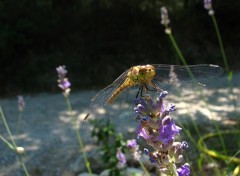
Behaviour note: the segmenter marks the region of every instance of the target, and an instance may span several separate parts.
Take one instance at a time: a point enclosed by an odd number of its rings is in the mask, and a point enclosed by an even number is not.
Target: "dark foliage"
[[[73,89],[86,88],[105,85],[111,82],[123,71],[133,65],[150,63],[181,64],[176,55],[167,37],[164,33],[164,29],[160,24],[159,8],[165,4],[169,10],[174,34],[189,64],[208,63],[223,64],[220,54],[216,37],[211,21],[202,5],[202,1],[196,0],[169,1],[129,0],[118,1],[104,0],[17,0],[0,0],[0,61],[1,69],[0,80],[1,84],[0,95],[4,96],[27,92],[49,91],[53,92],[57,90],[56,75],[55,68],[59,65],[66,65],[69,72],[70,81],[73,85]],[[227,1],[215,0],[214,7],[228,55],[230,64],[235,63],[240,54],[238,49],[240,40],[239,17],[240,2],[231,0]]]

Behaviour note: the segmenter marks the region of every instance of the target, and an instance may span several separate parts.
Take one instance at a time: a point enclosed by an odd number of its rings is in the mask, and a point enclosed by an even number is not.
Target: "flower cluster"
[[[139,150],[139,146],[136,141],[136,139],[130,139],[132,140],[127,140],[127,144],[126,145],[127,147],[130,151],[133,156],[134,159],[138,161],[140,160],[141,156],[141,151]]]
[[[211,15],[214,15],[214,11],[212,7],[212,0],[204,0],[204,7],[207,11],[208,9],[208,13],[211,17]]]
[[[160,12],[161,10],[161,24],[167,26],[170,22],[168,15],[168,11],[167,11],[166,7],[161,7]]]
[[[165,33],[167,34],[171,34],[171,30],[169,26],[168,26],[170,22],[170,20],[168,16],[168,11],[166,7],[161,7],[160,11],[161,13],[161,24],[165,26]]]
[[[120,146],[117,150],[116,159],[117,157],[118,162],[117,167],[120,169],[125,167],[126,163],[126,158],[123,152],[122,153],[122,149]]]
[[[139,126],[137,130],[138,138],[140,137],[144,138],[147,142],[147,144],[151,146],[154,150],[150,152],[148,149],[144,149],[144,153],[148,155],[150,162],[156,166],[160,171],[164,172],[168,175],[172,175],[187,176],[190,174],[190,167],[187,163],[177,169],[176,164],[183,162],[183,153],[184,149],[188,148],[188,144],[184,141],[185,142],[175,142],[175,138],[181,130],[181,128],[174,124],[174,120],[171,118],[170,113],[175,110],[174,104],[169,107],[165,107],[163,103],[163,99],[167,96],[168,92],[163,90],[155,103],[149,95],[143,98],[139,98],[135,99],[136,106],[134,109],[136,115],[137,113],[137,118],[140,122]]]
[[[69,78],[66,78],[67,71],[65,66],[63,65],[64,66],[60,66],[56,68],[56,70],[58,74],[58,85],[63,91],[64,96],[68,96],[70,92],[70,88],[71,84],[68,79]]]

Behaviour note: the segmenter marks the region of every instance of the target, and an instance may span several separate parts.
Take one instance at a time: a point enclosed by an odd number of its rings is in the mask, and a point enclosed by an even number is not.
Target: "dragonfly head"
[[[142,80],[151,81],[155,75],[155,68],[151,65],[143,65],[145,66],[141,66],[139,70],[139,78]]]

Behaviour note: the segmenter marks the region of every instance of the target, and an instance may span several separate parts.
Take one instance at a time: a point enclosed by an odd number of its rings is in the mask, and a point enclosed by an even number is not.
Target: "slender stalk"
[[[10,149],[14,150],[14,146],[9,142],[1,135],[0,134],[0,138]]]
[[[191,77],[191,79],[195,81],[195,79],[192,73],[189,68],[187,63],[182,53],[175,40],[171,32],[169,33],[167,33],[176,51],[179,57],[183,64],[186,68],[190,77]]]
[[[231,84],[233,74],[229,67],[228,62],[228,60],[226,56],[225,51],[222,40],[219,28],[217,22],[217,21],[214,15],[211,15],[211,17],[213,24],[217,37],[219,44],[221,52],[222,57],[224,62],[226,73],[227,71],[229,85],[231,94],[233,95],[233,102],[235,110],[236,113],[237,111],[237,103],[235,93],[233,91],[233,87],[232,82]]]
[[[144,165],[141,161],[140,159],[139,162],[139,163],[141,167],[144,171],[147,176],[150,176],[149,172],[147,170]]]
[[[70,113],[71,120],[74,128],[75,133],[77,137],[78,142],[80,147],[80,152],[81,150],[84,160],[85,164],[89,173],[91,176],[93,175],[91,169],[90,164],[87,158],[86,153],[84,149],[84,147],[80,133],[79,133],[77,125],[76,120],[73,115],[73,112],[71,104],[69,100],[69,97],[67,96],[65,96],[66,104],[67,102],[68,109]]]
[[[12,143],[13,149],[14,147],[15,153],[17,150],[17,146],[13,138],[7,122],[1,107],[0,105],[0,112],[3,122],[8,134],[10,139]],[[30,174],[29,174],[27,169],[21,157],[22,156],[18,154],[18,159],[20,163],[21,164],[26,176],[30,176]]]
[[[236,157],[232,156],[225,155],[220,153],[215,150],[211,150],[206,147],[204,143],[204,141],[210,138],[217,136],[219,136],[219,133],[218,132],[214,133],[210,133],[201,137],[198,141],[198,145],[199,147],[202,151],[210,156],[215,157],[221,159],[225,161],[236,162],[234,163],[240,164],[240,159]],[[219,132],[223,134],[221,135],[232,134],[239,134],[240,132],[240,131],[236,130],[228,130],[230,131],[225,131]]]
[[[187,68],[187,63],[184,57],[183,56],[183,55],[176,42],[171,32],[171,31],[167,33],[177,53],[183,64],[185,65],[188,72],[188,73],[193,81],[195,81],[195,79],[192,73],[188,67]],[[224,152],[227,153],[226,150],[227,152],[226,148],[223,138],[220,132],[220,130],[217,125],[216,122],[213,121],[214,123],[215,128],[219,134],[220,141],[221,141]],[[201,96],[210,112],[212,111],[209,109],[207,101],[205,101],[203,96],[202,95],[202,91],[199,92],[201,92]],[[196,128],[195,124],[194,127],[195,128]]]
[[[172,173],[172,176],[178,176],[177,170],[176,169],[176,165],[172,163],[172,164],[169,165],[169,169]]]
[[[229,75],[230,72],[229,66],[227,60],[227,59],[224,48],[222,40],[219,29],[216,19],[214,15],[211,15],[211,18],[214,25],[215,31],[217,35],[218,40],[220,48],[224,63],[225,67],[226,70]]]

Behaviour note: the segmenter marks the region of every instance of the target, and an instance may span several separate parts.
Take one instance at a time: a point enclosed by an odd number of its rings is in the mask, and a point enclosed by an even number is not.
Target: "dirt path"
[[[75,170],[73,166],[79,155],[78,146],[76,138],[66,106],[63,96],[60,94],[53,95],[45,94],[41,94],[36,96],[24,96],[26,104],[26,108],[21,119],[18,132],[16,128],[18,116],[17,99],[4,99],[0,100],[1,105],[15,140],[18,146],[23,146],[27,152],[25,159],[26,164],[32,175],[54,176],[65,175],[74,175]],[[226,78],[220,78],[214,82],[209,83],[208,89],[204,90],[204,96],[208,101],[211,112],[206,107],[204,102],[200,98],[200,93],[196,92],[192,95],[187,95],[181,98],[169,95],[169,97],[165,100],[176,104],[177,111],[173,116],[183,121],[190,108],[193,117],[200,122],[208,121],[211,113],[213,119],[230,124],[231,120],[223,121],[225,119],[232,119],[236,118],[233,113],[234,109],[227,86]],[[87,122],[82,123],[82,120],[88,111],[89,102],[96,92],[92,91],[84,91],[77,93],[72,93],[70,97],[74,112],[79,121],[80,132],[86,145],[87,151],[95,141],[90,136],[91,128]],[[24,175],[16,159],[16,155],[1,142],[0,143],[0,176],[20,176]],[[113,123],[115,123],[118,129],[126,134],[133,133],[137,126],[132,109],[133,108],[118,114],[121,117],[113,119]],[[235,76],[234,85],[234,91],[237,96],[237,101],[238,109],[240,106],[240,80],[240,74]],[[0,124],[0,134],[6,137],[7,134],[1,121]],[[80,170],[84,168],[84,165],[79,167]],[[132,114],[130,119],[128,114]]]

